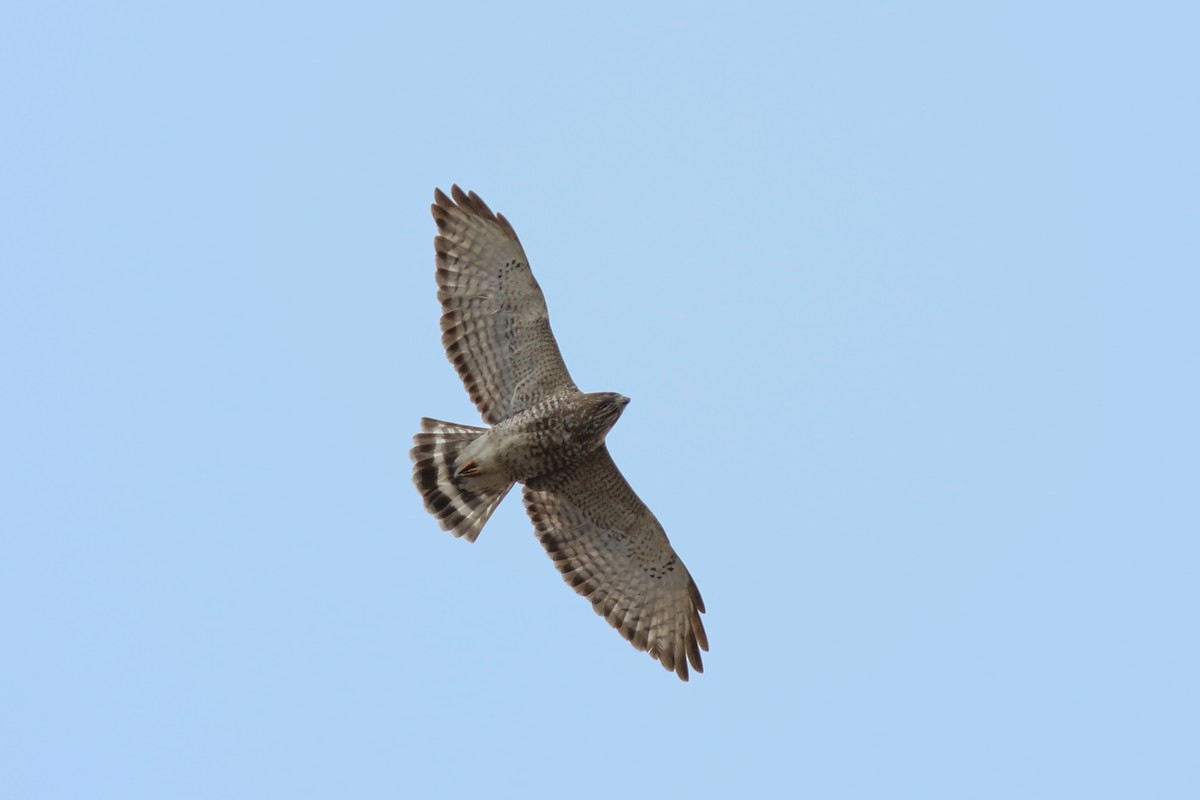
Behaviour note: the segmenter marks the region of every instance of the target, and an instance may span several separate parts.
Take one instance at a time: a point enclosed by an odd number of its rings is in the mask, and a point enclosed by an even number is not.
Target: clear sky
[[[732,797],[895,798],[1200,798],[1200,356],[1200,13],[1194,3],[503,3],[209,3],[8,3],[0,13],[0,360],[5,378],[0,397],[0,796],[16,798]],[[413,490],[407,453],[420,416],[480,422],[439,345],[429,201],[453,182],[475,190],[516,225],[547,298],[560,346],[579,385],[633,398],[608,442],[619,466],[665,526],[708,602],[706,672],[685,685],[624,643],[558,576],[512,494],[473,546],[441,532]]]

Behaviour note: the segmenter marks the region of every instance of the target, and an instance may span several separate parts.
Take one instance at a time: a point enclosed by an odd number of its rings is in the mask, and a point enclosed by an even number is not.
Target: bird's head
[[[629,397],[613,392],[600,392],[586,395],[593,405],[593,414],[605,433],[615,424],[630,401]]]

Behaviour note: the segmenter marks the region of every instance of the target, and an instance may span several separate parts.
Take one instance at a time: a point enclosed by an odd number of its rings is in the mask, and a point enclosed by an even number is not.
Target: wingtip
[[[484,200],[475,191],[465,191],[455,182],[450,188],[449,196],[439,188],[434,188],[434,202],[430,207],[435,220],[440,228],[444,228],[448,223],[447,213],[457,210],[494,223],[510,238],[519,243],[519,239],[511,223],[501,214],[493,212]]]

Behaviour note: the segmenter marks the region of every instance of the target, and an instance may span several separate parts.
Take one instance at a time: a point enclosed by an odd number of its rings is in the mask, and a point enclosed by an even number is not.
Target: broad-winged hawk
[[[639,650],[646,651],[686,682],[689,664],[702,673],[701,651],[709,649],[700,614],[705,608],[695,582],[671,546],[662,526],[625,480],[606,449],[605,437],[629,401],[616,393],[582,393],[572,381],[551,330],[545,300],[512,225],[475,195],[452,186],[450,197],[436,189],[431,210],[439,232],[434,241],[443,346],[490,429],[423,418],[411,452],[414,480],[427,508],[452,535],[474,541],[498,504],[517,481],[524,484],[523,501],[540,541],[569,585],[592,602],[593,608]]]

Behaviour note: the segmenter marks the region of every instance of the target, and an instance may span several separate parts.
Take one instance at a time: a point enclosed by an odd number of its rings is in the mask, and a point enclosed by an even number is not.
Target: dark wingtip
[[[496,224],[510,238],[519,243],[519,239],[511,223],[501,214],[495,214],[475,191],[465,191],[456,184],[451,184],[449,197],[439,187],[434,190],[434,202],[431,206],[432,214],[440,230],[447,227],[447,213],[456,209]]]

